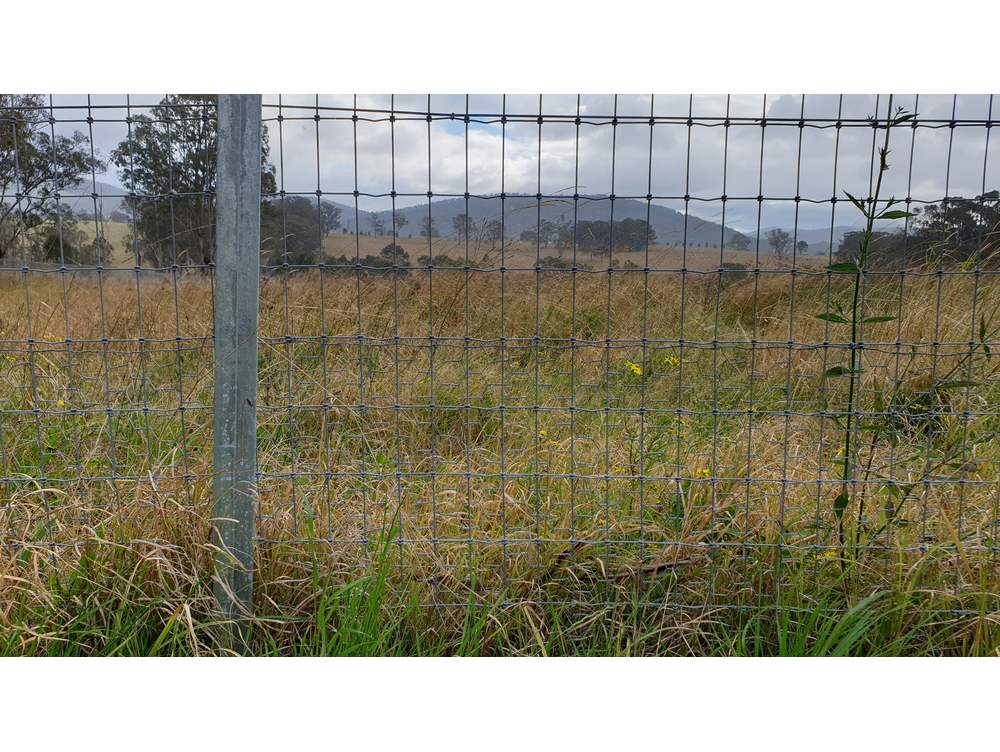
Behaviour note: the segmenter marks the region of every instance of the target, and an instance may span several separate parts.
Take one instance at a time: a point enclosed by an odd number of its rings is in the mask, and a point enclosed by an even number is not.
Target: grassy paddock
[[[848,358],[844,331],[814,317],[847,295],[848,280],[822,275],[607,272],[490,273],[441,269],[402,276],[304,273],[266,278],[262,289],[259,406],[260,533],[253,649],[266,654],[423,653],[554,654],[993,653],[999,648],[996,557],[998,471],[996,362],[969,346],[1000,297],[995,280],[967,275],[874,277],[865,286],[868,315],[900,316],[866,327],[860,405],[865,412],[892,416],[886,436],[861,433],[859,474],[840,540],[832,499],[837,495],[839,428],[816,414],[845,404],[846,379],[823,378],[824,371]],[[211,610],[210,508],[212,293],[207,277],[122,273],[5,275],[0,281],[0,526],[6,542],[0,567],[0,650],[11,653],[212,653],[226,650]]]

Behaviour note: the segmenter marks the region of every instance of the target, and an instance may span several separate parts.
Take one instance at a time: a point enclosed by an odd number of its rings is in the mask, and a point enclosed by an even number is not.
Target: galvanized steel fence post
[[[218,152],[216,202],[216,239],[214,317],[214,537],[219,549],[216,559],[215,597],[222,614],[233,623],[234,642],[243,643],[245,618],[251,614],[253,582],[253,542],[255,534],[256,462],[256,404],[261,178],[261,95],[219,95],[218,100]]]

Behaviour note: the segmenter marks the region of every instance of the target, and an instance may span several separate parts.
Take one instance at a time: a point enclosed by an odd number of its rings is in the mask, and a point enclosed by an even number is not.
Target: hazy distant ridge
[[[470,198],[467,205],[464,198],[447,199],[396,210],[407,218],[407,223],[400,234],[417,235],[430,207],[435,227],[442,236],[453,235],[453,219],[467,211],[473,223],[503,219],[505,236],[516,239],[521,232],[534,229],[540,220],[556,223],[579,221],[638,219],[649,220],[656,233],[656,244],[681,245],[686,238],[689,245],[718,244],[724,233],[727,242],[735,230],[690,214],[686,218],[683,213],[670,208],[633,199],[617,199],[612,202],[608,196],[581,196],[574,211],[574,199],[543,199],[541,204],[532,196],[514,196],[505,197]],[[341,221],[350,231],[354,231],[354,207],[337,203],[343,210]],[[370,230],[372,212],[359,212],[362,232]],[[391,211],[375,212],[389,230],[391,226]]]
[[[461,198],[433,200],[429,204],[435,227],[441,236],[453,236],[453,219],[467,210],[474,225],[503,218],[506,238],[516,238],[524,231],[534,229],[540,220],[556,223],[574,221],[574,202],[572,198],[543,200],[541,204],[532,196],[512,195],[502,200],[498,195],[486,198]],[[686,218],[683,212],[652,203],[648,208],[648,218],[655,232],[657,245],[682,245],[686,241],[689,246],[717,246],[724,234],[727,244],[736,230],[689,213]],[[120,209],[126,190],[119,186],[99,181],[85,181],[66,192],[74,197],[60,199],[63,204],[77,214],[90,215],[94,213],[94,198],[88,194],[96,192],[98,213],[107,221],[113,211]],[[615,219],[647,219],[647,202],[635,199],[616,199],[613,203],[608,196],[581,196],[577,204],[575,218],[580,221],[606,220]],[[398,209],[408,222],[398,233],[402,236],[418,236],[423,219],[428,215],[427,203]],[[830,228],[800,228],[796,231],[798,239],[808,242],[810,252],[825,252],[829,249]],[[357,214],[362,233],[371,231],[371,217],[376,214],[384,224],[387,233],[391,231],[391,210],[374,212],[358,209]],[[341,209],[341,225],[349,232],[355,231],[355,207],[350,203],[323,200]],[[833,238],[836,248],[845,232],[858,228],[844,225],[834,227]],[[768,249],[766,235],[769,228],[763,228],[760,233],[762,250]],[[749,230],[745,234],[753,241],[756,233]],[[791,234],[794,228],[784,228]]]

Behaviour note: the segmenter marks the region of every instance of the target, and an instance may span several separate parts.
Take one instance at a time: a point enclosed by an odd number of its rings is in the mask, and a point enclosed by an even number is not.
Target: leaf
[[[847,324],[850,323],[846,318],[838,314],[828,312],[814,316],[818,319],[835,323]]]
[[[827,270],[838,273],[860,273],[861,269],[853,262],[838,262],[827,267]]]
[[[850,496],[845,488],[833,501],[833,508],[838,520],[843,518],[844,512],[850,501]]]
[[[897,318],[893,316],[876,316],[874,317],[868,317],[863,319],[863,323],[881,323],[893,321]]]
[[[838,377],[853,374],[852,370],[847,366],[840,365],[832,367],[826,370],[824,374],[825,377]]]
[[[863,213],[867,214],[864,204],[860,200],[854,196],[849,192],[845,191],[845,193],[851,202]]]
[[[877,218],[889,220],[907,218],[913,216],[912,212],[900,210],[883,211]]]

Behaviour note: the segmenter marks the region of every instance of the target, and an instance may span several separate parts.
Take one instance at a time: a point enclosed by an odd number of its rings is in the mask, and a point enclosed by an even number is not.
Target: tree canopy
[[[783,258],[788,247],[792,239],[791,235],[783,229],[776,228],[767,231],[767,240],[777,258]]]
[[[914,208],[908,225],[893,231],[874,231],[869,250],[869,262],[874,268],[902,268],[932,263],[961,263],[972,262],[995,266],[1000,248],[1000,193],[994,190],[971,199],[953,197],[939,204],[930,204],[923,208]],[[863,231],[845,233],[837,253],[839,259],[849,259],[863,238]]]
[[[285,263],[292,265],[308,265],[318,263],[323,238],[340,227],[341,209],[327,202],[321,202],[301,196],[286,196],[282,198],[270,198],[263,203],[261,214],[261,245],[266,265],[276,266]]]
[[[575,238],[577,249],[594,254],[608,252],[612,242],[616,250],[639,251],[656,242],[656,232],[645,220],[635,219],[626,219],[613,222],[602,220],[580,221],[576,225]],[[560,244],[573,245],[573,225],[566,225],[557,229]]]
[[[0,260],[14,252],[25,241],[34,256],[56,261],[79,261],[81,251],[95,253],[107,244],[89,244],[77,231],[75,218],[67,206],[59,201],[60,193],[77,189],[87,178],[104,171],[105,164],[92,153],[88,137],[78,131],[69,136],[55,134],[48,118],[49,113],[42,95],[0,94],[0,195],[6,197],[0,203]]]
[[[111,158],[127,191],[137,194],[125,200],[123,207],[131,219],[135,235],[132,239],[140,255],[139,261],[162,267],[172,263],[200,265],[212,263],[214,256],[214,195],[216,184],[217,135],[217,99],[216,95],[168,95],[152,108],[150,114],[133,115],[129,136],[118,145]],[[274,168],[268,164],[269,144],[265,129],[262,135],[261,166],[261,188],[264,195],[276,192]],[[269,207],[262,207],[262,218],[266,218]]]

